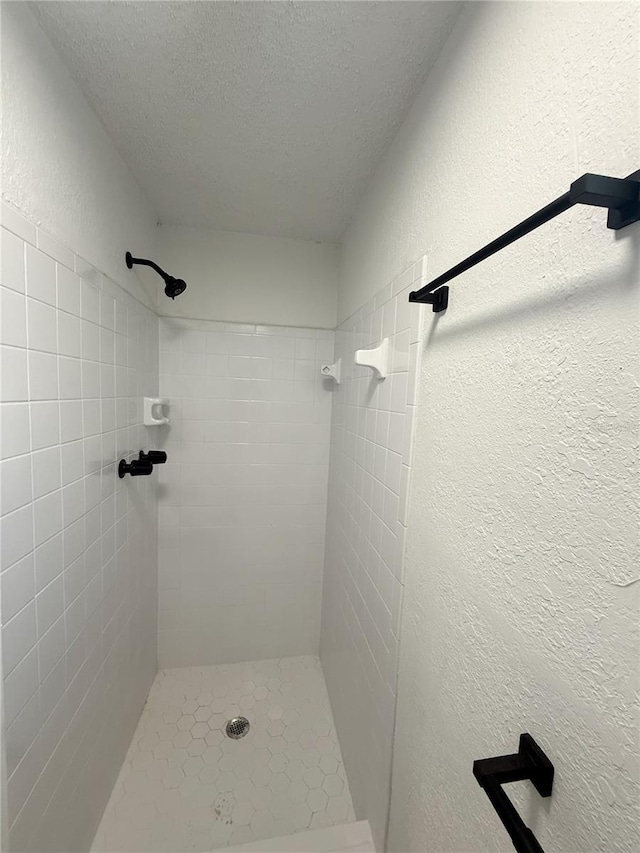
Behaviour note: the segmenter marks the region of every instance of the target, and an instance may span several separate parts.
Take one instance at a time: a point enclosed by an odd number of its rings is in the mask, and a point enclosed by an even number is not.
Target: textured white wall
[[[188,285],[187,290],[173,302],[164,295],[162,287],[158,286],[158,310],[163,315],[187,318],[242,323],[253,323],[334,329],[336,324],[338,269],[338,246],[334,244],[240,233],[181,227],[164,226],[159,229],[159,263],[173,275],[184,279]]]
[[[637,517],[638,226],[616,235],[605,227],[606,211],[578,207],[454,282],[446,316],[427,314],[410,513],[389,844],[390,850],[510,851],[510,840],[471,772],[473,759],[515,750],[521,731],[531,731],[556,764],[553,799],[542,802],[526,783],[513,787],[523,814],[546,849],[562,852],[638,850],[638,544]],[[440,272],[566,190],[571,180],[587,170],[623,176],[640,166],[638,139],[638,8],[632,4],[495,4],[472,4],[465,11],[414,108],[374,180],[345,242],[341,318],[421,250],[427,251],[430,276]]]
[[[126,286],[131,275],[124,264],[124,254],[127,248],[140,255],[153,254],[156,240],[156,218],[127,167],[106,134],[99,120],[24,3],[2,3],[1,17],[2,133],[2,198],[49,234]]]
[[[371,296],[429,250],[435,275],[568,189],[568,182],[588,170],[623,176],[637,168],[638,85],[637,12],[634,3],[473,3],[468,5],[388,153],[380,165],[342,242],[338,322],[342,322]],[[586,226],[603,218],[595,209],[582,209],[568,215]],[[482,217],[470,215],[480,206]]]

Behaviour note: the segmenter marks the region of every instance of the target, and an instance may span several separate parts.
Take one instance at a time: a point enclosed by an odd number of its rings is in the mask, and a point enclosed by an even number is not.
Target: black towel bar
[[[553,765],[530,734],[524,733],[520,736],[519,753],[474,761],[473,772],[479,784],[484,790],[510,836],[517,853],[545,853],[532,832],[525,824],[501,786],[510,782],[525,780],[529,779],[542,797],[551,797],[554,774]]]
[[[419,289],[409,294],[409,302],[432,304],[434,313],[445,310],[448,304],[448,288],[446,283],[537,228],[576,204],[584,204],[608,208],[607,228],[618,230],[640,220],[640,170],[622,179],[587,173],[572,183],[569,191],[444,273]]]

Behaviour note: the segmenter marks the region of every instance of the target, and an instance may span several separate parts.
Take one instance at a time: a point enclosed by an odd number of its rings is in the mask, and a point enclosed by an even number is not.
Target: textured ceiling
[[[37,2],[29,5],[75,76],[164,223],[188,225],[323,240],[338,240],[346,227],[373,168],[401,122],[459,13],[459,3],[441,2]]]

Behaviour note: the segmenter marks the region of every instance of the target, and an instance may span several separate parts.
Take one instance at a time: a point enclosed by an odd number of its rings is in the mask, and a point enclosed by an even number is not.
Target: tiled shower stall
[[[157,316],[143,288],[113,281],[7,207],[3,218],[2,583],[4,684],[9,816],[15,850],[87,849],[115,784],[94,843],[94,850],[201,850],[340,824],[367,814],[379,845],[384,839],[388,809],[404,541],[421,309],[410,311],[406,292],[423,273],[418,263],[336,330],[227,323]],[[152,478],[117,479],[116,461],[134,457],[141,447],[167,450],[168,460]],[[384,337],[390,340],[389,376],[382,381],[354,363],[355,349],[377,345]],[[142,426],[142,397],[159,395],[168,400],[168,426]],[[224,737],[224,723],[238,714],[251,720],[250,734],[239,742]],[[336,358],[342,359],[341,385],[319,371]]]

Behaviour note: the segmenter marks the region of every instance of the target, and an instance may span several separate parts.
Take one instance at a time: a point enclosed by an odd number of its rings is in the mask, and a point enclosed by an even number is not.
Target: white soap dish
[[[365,349],[357,350],[355,354],[355,363],[360,366],[371,367],[377,375],[377,379],[384,379],[387,374],[388,344],[388,339],[384,338],[378,347],[371,349]]]
[[[169,423],[169,419],[164,414],[163,407],[168,405],[169,399],[157,397],[145,397],[143,404],[143,422],[145,426],[160,425],[164,425]]]
[[[341,359],[337,359],[335,363],[322,365],[320,371],[322,376],[333,378],[336,384],[340,384],[341,380]]]

